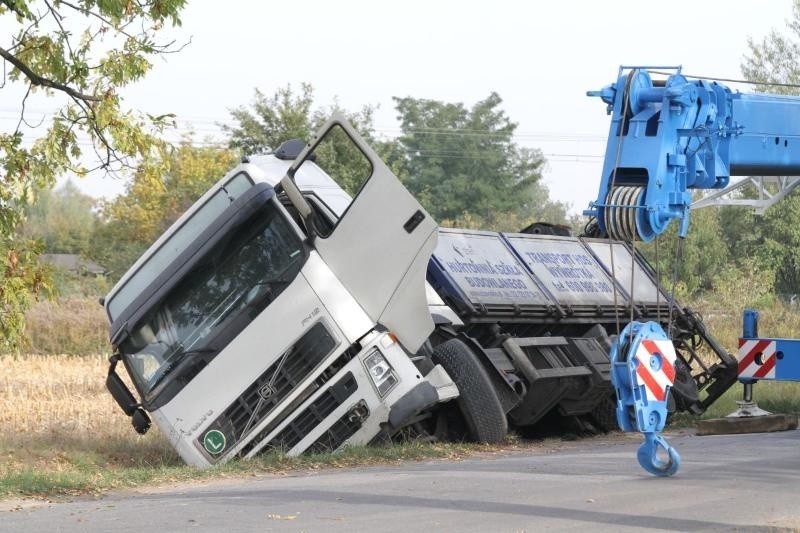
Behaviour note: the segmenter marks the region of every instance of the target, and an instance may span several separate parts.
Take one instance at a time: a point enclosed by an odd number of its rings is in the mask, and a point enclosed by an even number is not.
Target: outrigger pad
[[[730,417],[702,420],[697,423],[697,436],[728,434],[741,434],[770,432],[794,430],[798,428],[798,416],[794,414],[773,414],[769,415],[748,417]]]

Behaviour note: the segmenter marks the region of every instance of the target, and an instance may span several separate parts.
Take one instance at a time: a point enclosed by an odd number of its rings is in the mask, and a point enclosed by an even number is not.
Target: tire
[[[620,430],[617,418],[616,411],[617,405],[614,397],[609,396],[602,399],[591,412],[590,416],[592,420],[598,428],[604,432],[616,431]]]
[[[699,394],[697,385],[692,376],[690,368],[679,358],[675,362],[676,376],[671,391],[673,397],[675,402],[675,409],[678,411],[689,411],[691,407],[699,402]]]
[[[499,443],[505,439],[508,429],[506,416],[488,375],[475,354],[459,339],[451,339],[436,347],[432,357],[433,361],[444,368],[458,388],[460,393],[457,403],[472,440],[483,443]]]

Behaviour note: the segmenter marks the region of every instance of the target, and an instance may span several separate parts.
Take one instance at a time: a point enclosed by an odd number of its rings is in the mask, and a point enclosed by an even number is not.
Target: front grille
[[[340,381],[323,392],[263,448],[261,452],[277,449],[288,451],[296,445],[328,416],[348,399],[358,389],[358,384],[352,373],[348,372]]]
[[[317,368],[336,347],[336,341],[322,323],[318,322],[310,329],[291,347],[269,367],[223,412],[215,419],[197,439],[202,449],[205,436],[212,430],[219,430],[225,435],[227,443],[226,448],[232,447],[262,420]]]
[[[365,417],[364,413],[355,413],[352,411],[346,413],[328,430],[305,451],[313,453],[331,452],[337,449],[358,430],[362,427],[362,422]]]

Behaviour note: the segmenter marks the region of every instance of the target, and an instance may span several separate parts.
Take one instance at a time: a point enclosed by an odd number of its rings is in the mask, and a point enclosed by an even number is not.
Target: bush
[[[29,353],[42,354],[73,354],[77,355],[104,354],[110,350],[108,339],[108,322],[104,309],[98,304],[97,297],[83,296],[71,296],[57,300],[37,302],[26,314],[26,348]]]

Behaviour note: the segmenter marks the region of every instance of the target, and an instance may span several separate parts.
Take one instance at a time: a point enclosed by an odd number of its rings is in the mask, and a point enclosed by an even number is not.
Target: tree
[[[35,239],[42,242],[44,253],[86,254],[89,250],[95,223],[95,216],[93,212],[95,200],[81,192],[72,181],[68,180],[58,189],[43,191],[35,204],[28,208],[25,221],[20,228],[20,236],[29,239]]]
[[[94,167],[111,172],[130,167],[138,159],[166,148],[155,136],[170,120],[169,116],[142,116],[123,109],[119,92],[120,88],[143,77],[150,68],[149,58],[177,50],[173,42],[159,43],[159,31],[167,25],[177,25],[185,0],[0,0],[0,19],[10,31],[0,38],[0,55],[3,69],[0,84],[6,106],[15,98],[19,103],[19,119],[13,131],[0,133],[0,257],[5,258],[5,267],[0,278],[0,344],[13,347],[23,330],[23,312],[31,302],[31,292],[35,293],[46,284],[36,260],[37,245],[12,238],[25,210],[39,191],[49,189],[57,176],[69,171],[81,176]],[[26,108],[30,100],[56,102],[58,109],[46,119],[34,119]],[[94,165],[85,165],[83,150],[87,144],[98,159]]]
[[[238,125],[236,126],[223,125],[223,130],[229,134],[229,147],[240,150],[244,154],[254,154],[270,152],[286,140],[298,138],[308,142],[313,131],[312,119],[313,89],[311,85],[302,83],[299,94],[295,94],[290,84],[277,90],[272,96],[267,96],[257,88],[254,91],[254,97],[250,107],[241,106],[229,112]]]
[[[437,220],[464,221],[466,217],[483,225],[492,226],[499,218],[515,216],[528,221],[539,220],[563,224],[566,219],[566,205],[550,201],[548,190],[541,180],[545,160],[539,150],[521,147],[514,142],[516,126],[500,108],[502,100],[495,92],[469,109],[464,104],[412,98],[394,98],[402,131],[399,143],[405,158],[404,176],[406,185]]]
[[[175,51],[173,43],[158,44],[157,33],[167,24],[179,25],[178,15],[186,0],[83,0],[74,3],[63,0],[0,0],[0,14],[6,22],[13,18],[17,29],[0,48],[4,69],[4,89],[22,88],[19,122],[14,132],[0,134],[0,168],[4,172],[0,188],[0,199],[22,205],[33,196],[37,188],[48,188],[57,176],[69,170],[81,176],[90,170],[82,164],[83,136],[87,136],[98,159],[97,168],[113,171],[130,167],[135,161],[165,147],[152,133],[169,123],[171,116],[143,117],[123,109],[119,89],[142,78],[151,67],[148,57]],[[49,122],[41,124],[44,131],[35,139],[37,129],[26,114],[26,103],[33,95],[55,99],[60,107]],[[19,217],[19,210],[6,206],[0,212],[0,229],[7,231]]]
[[[495,93],[469,111],[463,105],[408,98],[395,98],[403,133],[399,139],[381,140],[376,134],[373,124],[374,107],[365,106],[358,112],[348,112],[336,104],[318,107],[314,103],[312,86],[303,83],[298,94],[289,85],[268,97],[257,89],[251,106],[231,110],[236,125],[223,127],[230,135],[229,146],[250,153],[271,152],[284,141],[293,138],[308,140],[335,110],[342,112],[378,154],[437,219],[446,224],[512,230],[517,230],[535,220],[563,223],[566,219],[566,205],[549,200],[549,194],[541,179],[541,171],[545,162],[539,151],[517,146],[512,140],[516,126],[498,109],[501,99]],[[368,174],[363,158],[344,135],[333,135],[329,141],[318,148],[316,162],[350,193],[354,195]]]
[[[392,150],[374,138],[373,117],[374,109],[369,105],[356,112],[350,112],[341,108],[337,102],[329,106],[315,107],[312,85],[302,83],[300,93],[296,94],[290,85],[277,90],[271,97],[257,89],[250,107],[244,106],[231,110],[231,115],[236,122],[235,126],[223,125],[223,129],[229,134],[229,147],[240,150],[245,154],[268,153],[276,149],[286,140],[299,139],[308,142],[313,134],[326,122],[335,111],[342,112],[348,120],[379,154]],[[354,194],[367,177],[368,171],[365,167],[365,160],[355,147],[342,133],[336,132],[316,150],[316,162],[348,192]]]
[[[658,238],[658,244],[654,241],[646,244],[636,243],[637,248],[641,250],[659,274],[661,284],[668,291],[672,291],[674,286],[678,297],[690,296],[715,287],[716,278],[729,262],[729,251],[720,220],[720,212],[714,209],[705,208],[692,212],[691,230],[685,239],[681,239],[677,236],[678,226],[674,224],[670,225],[666,232]],[[656,254],[656,246],[658,246],[658,258]]]
[[[753,217],[752,223],[740,224],[746,234],[743,246],[730,249],[749,248],[759,261],[761,267],[775,270],[775,291],[783,293],[800,293],[800,223],[800,191],[795,190],[767,211],[763,217]],[[748,80],[758,82],[758,91],[782,94],[800,95],[800,15],[800,0],[794,0],[791,20],[787,21],[788,36],[774,29],[759,42],[748,37],[749,53],[744,57],[741,67],[742,73]]]
[[[793,0],[793,8],[792,19],[786,22],[787,27],[790,31],[790,35],[785,35],[774,29],[758,43],[750,36],[747,41],[749,52],[743,59],[741,66],[742,73],[748,81],[758,82],[757,90],[761,92],[769,92],[779,94],[798,94],[798,88],[790,85],[800,85],[800,42],[796,39],[800,38],[800,0]]]
[[[138,172],[128,185],[124,194],[103,205],[101,211],[101,221],[94,236],[91,256],[110,270],[113,278],[121,276],[138,257],[209,188],[226,174],[236,162],[237,155],[234,151],[212,147],[195,147],[187,139],[171,153],[166,161],[152,162],[168,169],[160,180],[155,180],[145,171]]]
[[[755,255],[762,269],[769,268],[775,272],[775,292],[782,294],[795,294],[800,293],[800,226],[800,195],[797,190],[777,204],[767,210],[765,214],[756,221],[762,237]]]

